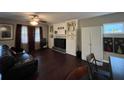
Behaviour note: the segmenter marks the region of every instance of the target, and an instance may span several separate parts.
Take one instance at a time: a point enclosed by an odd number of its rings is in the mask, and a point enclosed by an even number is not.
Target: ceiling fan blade
[[[42,23],[47,23],[47,21],[38,21]]]

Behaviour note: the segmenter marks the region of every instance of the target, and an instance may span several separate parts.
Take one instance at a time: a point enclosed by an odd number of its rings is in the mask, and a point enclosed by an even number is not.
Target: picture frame
[[[13,30],[13,25],[11,24],[0,24],[0,40],[9,40],[13,39],[14,29]]]

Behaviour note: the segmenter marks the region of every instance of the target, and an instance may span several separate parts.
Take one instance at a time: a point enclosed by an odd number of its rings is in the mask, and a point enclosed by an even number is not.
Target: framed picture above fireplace
[[[13,39],[13,25],[9,24],[0,24],[0,40],[8,40]]]

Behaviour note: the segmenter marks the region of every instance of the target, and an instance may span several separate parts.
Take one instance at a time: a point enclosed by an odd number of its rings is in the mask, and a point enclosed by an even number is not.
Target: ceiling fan
[[[31,14],[29,23],[34,26],[36,26],[41,23],[42,23],[46,24],[47,22],[48,21],[41,20],[41,18],[37,15],[32,15]]]

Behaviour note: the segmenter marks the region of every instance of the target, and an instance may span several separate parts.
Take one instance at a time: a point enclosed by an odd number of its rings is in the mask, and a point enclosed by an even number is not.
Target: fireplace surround
[[[58,51],[61,52],[65,53],[66,51],[66,39],[64,38],[54,38],[54,45],[53,49]]]

